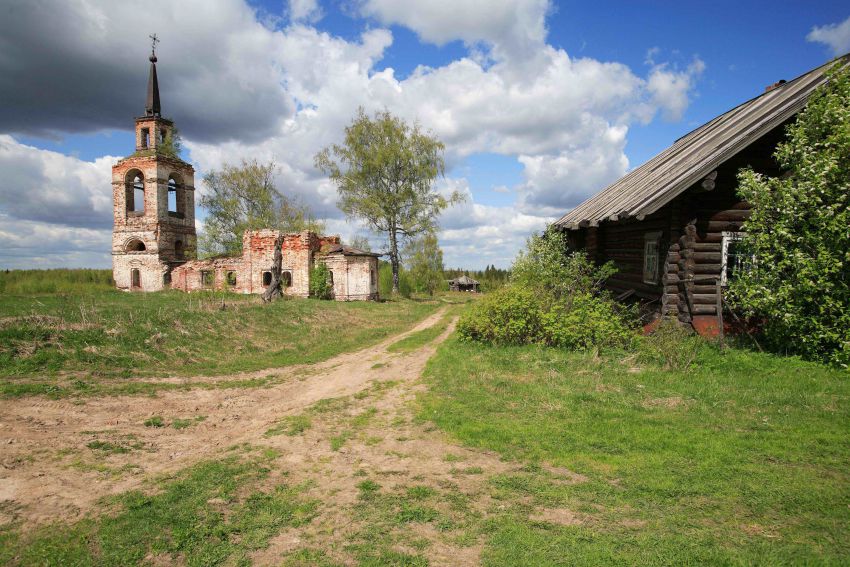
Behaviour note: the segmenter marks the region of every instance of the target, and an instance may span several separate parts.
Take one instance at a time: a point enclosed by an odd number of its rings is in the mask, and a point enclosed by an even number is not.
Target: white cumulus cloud
[[[835,56],[842,55],[850,51],[850,17],[839,23],[835,23],[822,26],[814,26],[806,37],[809,42],[815,42],[827,45]]]
[[[276,161],[279,188],[309,204],[334,233],[362,234],[362,224],[346,222],[336,205],[336,188],[313,167],[313,155],[323,147],[341,140],[343,131],[361,105],[369,112],[385,109],[436,134],[446,145],[449,172],[441,187],[455,186],[471,196],[468,202],[446,212],[441,222],[447,263],[475,267],[493,263],[505,267],[528,235],[627,171],[624,149],[629,127],[660,114],[674,120],[685,112],[704,64],[697,58],[684,70],[660,60],[660,52],[651,52],[651,67],[643,77],[622,63],[576,58],[546,43],[546,15],[551,8],[547,0],[466,0],[407,3],[367,0],[357,4],[359,10],[382,23],[411,27],[425,41],[437,43],[460,40],[468,44],[468,55],[438,67],[420,66],[403,79],[381,62],[394,41],[390,30],[365,24],[359,37],[342,38],[313,26],[322,9],[316,1],[293,0],[287,4],[289,23],[283,27],[262,24],[260,16],[241,0],[226,0],[213,12],[201,1],[163,2],[149,10],[157,18],[151,24],[163,38],[159,68],[164,110],[183,131],[187,157],[198,169],[197,191],[203,193],[202,173],[245,159]],[[15,37],[0,39],[0,47],[13,41],[24,70],[16,74],[0,65],[0,94],[8,103],[0,114],[0,132],[15,133],[25,126],[36,131],[77,132],[82,128],[129,127],[141,104],[148,63],[139,54],[140,33],[124,34],[132,11],[122,3],[95,1],[63,4],[55,17],[73,25],[59,26],[63,33],[50,34],[58,19],[33,17],[32,10],[22,10],[18,20],[0,25]],[[90,162],[26,146],[7,135],[0,138],[0,215],[12,222],[102,230],[111,222],[110,156]],[[497,207],[477,204],[465,181],[451,169],[476,153],[499,154],[522,165],[523,182],[510,189],[518,198],[513,206]],[[97,75],[100,81],[62,82],[65,71]],[[33,83],[27,66],[41,66],[43,78]],[[487,57],[480,57],[480,44],[486,44]],[[129,146],[110,153],[129,154]],[[507,183],[494,183],[501,193]],[[30,98],[38,111],[29,112]]]

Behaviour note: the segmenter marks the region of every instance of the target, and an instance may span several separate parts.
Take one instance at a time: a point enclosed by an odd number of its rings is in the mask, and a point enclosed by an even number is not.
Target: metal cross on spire
[[[151,38],[152,52],[152,57],[155,57],[155,50],[156,44],[161,41],[157,38],[157,36],[155,32],[153,35],[149,35],[150,40]]]

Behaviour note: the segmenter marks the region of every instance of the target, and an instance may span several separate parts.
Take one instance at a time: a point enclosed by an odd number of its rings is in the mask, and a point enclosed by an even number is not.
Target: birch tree
[[[438,215],[451,204],[463,200],[457,191],[445,198],[432,188],[437,177],[444,174],[444,144],[435,137],[421,130],[418,124],[411,126],[387,111],[377,112],[372,118],[361,108],[353,121],[346,129],[343,143],[325,148],[315,156],[315,165],[337,185],[340,209],[350,218],[363,220],[371,230],[386,235],[393,280],[392,292],[397,295],[399,287],[400,246],[405,240],[436,229]]]

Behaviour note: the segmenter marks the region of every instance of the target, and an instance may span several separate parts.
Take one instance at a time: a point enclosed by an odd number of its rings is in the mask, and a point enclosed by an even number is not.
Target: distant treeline
[[[114,288],[111,269],[50,269],[46,270],[0,270],[0,294],[7,294],[76,293],[109,290]]]
[[[510,270],[496,268],[493,264],[482,271],[470,270],[459,268],[446,269],[444,272],[447,280],[456,278],[465,275],[478,281],[481,285],[481,291],[492,291],[505,285],[508,281],[510,274]]]

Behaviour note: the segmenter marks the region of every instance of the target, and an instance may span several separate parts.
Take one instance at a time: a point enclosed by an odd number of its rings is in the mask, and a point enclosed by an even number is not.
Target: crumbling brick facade
[[[157,58],[152,54],[145,116],[136,119],[136,152],[129,157],[121,160],[112,168],[114,219],[112,250],[114,282],[119,289],[130,291],[155,291],[171,288],[189,292],[206,289],[225,289],[248,294],[261,294],[270,284],[276,241],[282,235],[282,289],[287,296],[309,297],[310,272],[317,260],[326,263],[333,273],[335,298],[342,301],[378,299],[377,255],[342,246],[338,236],[321,236],[309,231],[285,235],[270,229],[246,231],[243,236],[243,253],[241,257],[196,260],[196,239],[194,199],[194,170],[191,165],[168,153],[166,143],[174,128],[172,121],[161,117],[155,64]]]
[[[281,248],[282,261],[281,266],[282,291],[286,295],[297,297],[309,297],[310,272],[317,262],[325,263],[331,271],[333,279],[334,299],[341,301],[364,300],[377,300],[379,296],[377,281],[377,255],[342,246],[338,236],[319,236],[309,231],[282,235],[277,231],[264,229],[244,232],[243,241],[243,254],[240,258],[232,257],[189,261],[173,269],[171,287],[189,292],[205,289],[229,290],[240,293],[262,293],[269,285],[274,254],[274,246],[279,236],[283,236]]]

